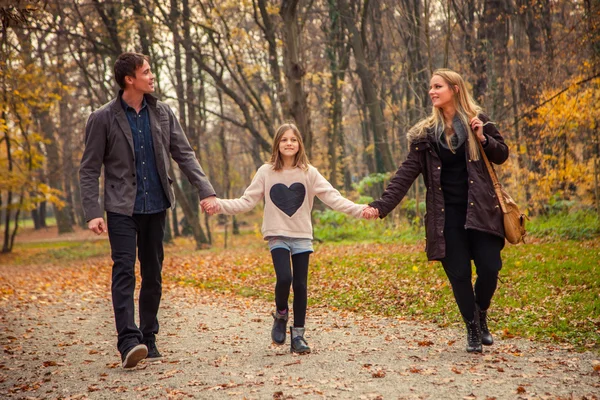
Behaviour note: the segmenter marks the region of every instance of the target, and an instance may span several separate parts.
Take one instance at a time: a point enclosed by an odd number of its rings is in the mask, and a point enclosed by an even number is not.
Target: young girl
[[[293,309],[294,313],[294,325],[290,328],[291,336],[291,353],[309,353],[310,349],[304,337],[307,302],[307,282],[309,255],[313,252],[312,237],[311,212],[315,195],[334,210],[346,213],[359,218],[366,205],[358,205],[344,198],[308,161],[300,132],[294,124],[287,123],[278,128],[274,140],[271,161],[259,168],[251,183],[241,198],[228,200],[218,199],[216,205],[204,207],[207,213],[237,214],[249,211],[261,200],[265,199],[262,233],[269,246],[272,256],[276,276],[275,297],[276,307],[271,335],[274,343],[285,344],[288,315],[288,301],[291,284],[294,291]],[[293,272],[290,265],[290,254]]]

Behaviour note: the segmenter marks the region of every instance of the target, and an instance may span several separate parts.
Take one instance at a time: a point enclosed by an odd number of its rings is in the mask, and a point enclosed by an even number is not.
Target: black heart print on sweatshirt
[[[304,201],[306,191],[305,186],[301,183],[294,183],[289,187],[283,184],[279,183],[272,186],[270,190],[270,197],[272,202],[281,210],[290,217],[300,208]]]

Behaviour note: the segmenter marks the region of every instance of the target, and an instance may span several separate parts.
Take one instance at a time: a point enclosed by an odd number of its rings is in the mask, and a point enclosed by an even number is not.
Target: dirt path
[[[600,375],[595,369],[597,356],[591,353],[576,353],[524,340],[501,340],[482,355],[473,355],[465,353],[463,331],[389,318],[369,317],[312,307],[309,311],[307,338],[314,352],[305,356],[290,355],[288,345],[277,347],[270,344],[271,305],[265,302],[224,296],[173,285],[166,288],[160,313],[161,329],[157,345],[165,357],[157,362],[143,362],[134,370],[124,371],[119,365],[110,299],[95,290],[64,290],[58,300],[40,295],[5,295],[0,305],[0,340],[3,350],[0,360],[0,398],[17,399],[228,399],[305,399],[320,398],[367,399],[597,399],[600,394]]]

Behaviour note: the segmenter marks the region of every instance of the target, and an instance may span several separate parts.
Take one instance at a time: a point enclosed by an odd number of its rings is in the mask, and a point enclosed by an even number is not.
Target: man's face
[[[154,92],[154,77],[151,71],[149,63],[145,59],[142,66],[136,69],[135,74],[135,78],[130,76],[126,77],[126,81],[129,89],[140,92],[144,94]]]

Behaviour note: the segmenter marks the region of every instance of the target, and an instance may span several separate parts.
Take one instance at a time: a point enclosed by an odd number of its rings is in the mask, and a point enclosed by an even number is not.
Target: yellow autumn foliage
[[[537,210],[542,210],[550,201],[573,200],[584,205],[592,205],[595,200],[595,178],[599,171],[595,164],[599,162],[598,145],[600,134],[600,112],[597,107],[600,102],[600,77],[580,85],[574,84],[583,78],[577,75],[571,82],[566,82],[565,88],[570,84],[570,88],[557,96],[551,91],[546,91],[541,94],[541,99],[556,97],[539,107],[535,115],[529,119],[529,131],[533,137],[527,139],[529,165],[526,174],[534,188],[531,191],[530,206]],[[520,152],[523,153],[525,144],[521,143]]]

